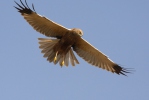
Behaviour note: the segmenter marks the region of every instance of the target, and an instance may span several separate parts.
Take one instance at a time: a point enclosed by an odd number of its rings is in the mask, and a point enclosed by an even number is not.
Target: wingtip
[[[34,6],[32,6],[33,10],[30,9],[26,1],[27,0],[25,0],[25,4],[21,1],[23,0],[20,0],[20,3],[22,4],[20,4],[15,1],[14,1],[18,7],[13,6],[22,14],[24,13],[28,14],[32,14],[30,13],[35,12],[36,14]]]
[[[117,64],[116,63],[113,67],[115,71],[116,74],[121,75],[128,76],[125,74],[130,73],[131,73],[132,69],[131,71],[130,68],[124,68]]]

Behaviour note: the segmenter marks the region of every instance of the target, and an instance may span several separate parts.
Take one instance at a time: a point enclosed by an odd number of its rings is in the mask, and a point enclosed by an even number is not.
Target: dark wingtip
[[[115,71],[115,73],[121,75],[119,74],[126,76],[128,76],[125,74],[130,73],[131,73],[132,69],[130,68],[124,68],[117,64],[116,63],[113,67]]]
[[[26,13],[24,14],[30,14],[34,11],[35,11],[34,6],[32,11],[31,9],[30,9],[26,1],[27,0],[25,0],[25,4],[21,1],[23,0],[20,0],[20,3],[22,4],[20,4],[15,1],[14,1],[17,5],[18,7],[13,6],[19,11],[17,12],[20,12],[22,14]],[[35,13],[36,13],[37,12],[35,12]]]

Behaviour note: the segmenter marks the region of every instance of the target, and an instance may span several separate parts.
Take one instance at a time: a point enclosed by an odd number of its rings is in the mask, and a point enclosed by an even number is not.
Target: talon
[[[58,51],[57,53],[56,51],[56,54],[54,58],[54,64],[56,62],[57,58]]]
[[[56,62],[57,58],[57,56],[54,57],[54,62]]]
[[[62,61],[60,65],[63,66],[64,66],[64,61]]]

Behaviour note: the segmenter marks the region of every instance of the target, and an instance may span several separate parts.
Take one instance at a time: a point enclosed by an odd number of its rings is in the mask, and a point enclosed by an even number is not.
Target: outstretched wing
[[[23,4],[21,0],[20,1],[22,5],[21,5],[16,2],[15,2],[18,6],[19,7],[15,7],[21,14],[28,23],[37,31],[45,35],[46,36],[51,37],[55,37],[60,38],[68,31],[70,30],[66,28],[48,19],[47,18],[36,13],[33,5],[32,4],[33,10],[29,8],[28,4],[27,4],[26,0],[25,0],[25,4]]]
[[[125,75],[125,73],[129,73],[127,70],[121,67],[117,64],[112,61],[105,55],[95,48],[90,44],[88,42],[81,38],[79,38],[76,43],[73,47],[73,50],[81,57],[86,61],[91,64],[96,66],[100,68],[107,69],[105,70],[110,71],[114,73],[121,74]]]

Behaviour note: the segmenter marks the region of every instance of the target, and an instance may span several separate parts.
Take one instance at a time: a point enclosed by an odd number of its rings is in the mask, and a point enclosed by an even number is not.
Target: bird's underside
[[[16,2],[15,2],[18,6],[19,7],[15,7],[21,14],[24,18],[35,30],[48,37],[53,37],[52,39],[50,38],[39,38],[40,49],[42,49],[41,53],[42,52],[49,62],[53,62],[55,64],[59,63],[62,66],[68,66],[70,62],[72,66],[75,66],[75,64],[79,64],[79,62],[75,56],[73,52],[74,51],[82,58],[89,63],[100,68],[105,69],[113,73],[119,74],[126,75],[125,73],[129,73],[129,71],[127,69],[123,68],[109,59],[108,57],[101,52],[86,41],[82,38],[80,37],[84,34],[83,33],[80,29],[75,28],[71,29],[68,29],[50,20],[45,17],[38,14],[36,12],[33,5],[32,4],[33,10],[29,8],[28,4],[27,4],[26,0],[25,0],[25,4],[20,0],[21,4],[21,5]]]

